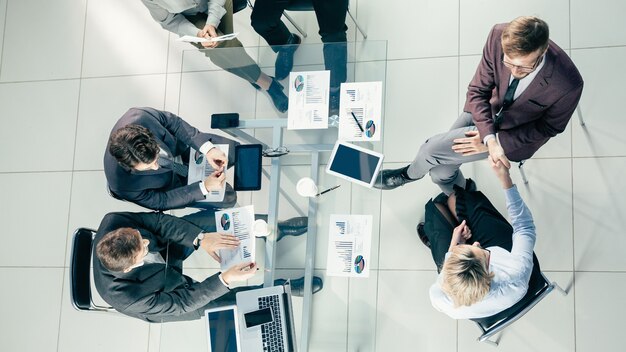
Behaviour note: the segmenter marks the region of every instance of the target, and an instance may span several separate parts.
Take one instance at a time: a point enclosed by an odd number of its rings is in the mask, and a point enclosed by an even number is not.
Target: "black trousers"
[[[457,197],[456,210],[459,221],[465,220],[472,233],[472,237],[467,241],[468,245],[478,240],[483,248],[497,246],[510,251],[512,246],[512,238],[513,228],[509,223],[495,208],[481,191],[466,191],[457,186],[454,191]],[[425,221],[424,230],[431,244],[431,253],[439,273],[441,269],[452,238],[453,229],[458,224],[450,224],[446,218],[438,210],[435,203],[446,204],[447,196],[443,193],[428,202],[425,207]]]
[[[338,88],[341,83],[347,80],[347,36],[346,16],[348,8],[349,0],[312,0],[313,6],[319,27],[319,33],[324,44],[324,59],[326,69],[331,71],[331,87]],[[263,37],[270,46],[286,45],[292,33],[280,19],[290,0],[255,0],[254,7],[251,17],[251,24],[257,33]]]

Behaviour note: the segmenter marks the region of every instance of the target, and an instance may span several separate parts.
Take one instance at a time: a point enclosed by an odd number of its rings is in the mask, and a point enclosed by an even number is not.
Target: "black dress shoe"
[[[375,183],[374,183],[373,187],[384,190],[391,190],[410,182],[416,181],[417,180],[408,178],[406,173],[409,166],[400,169],[390,170],[382,170],[378,176]]]
[[[283,90],[283,86],[274,78],[272,78],[272,82],[267,92],[277,110],[281,112],[286,112],[288,108],[288,97],[284,94]]]
[[[294,54],[298,47],[301,42],[301,38],[297,35],[292,32],[285,46],[280,47],[275,63],[275,75],[276,79],[281,80],[285,79],[289,75],[293,68],[293,60]]]
[[[300,297],[304,297],[304,277],[297,279],[292,279],[290,282],[292,296]],[[314,276],[312,280],[312,293],[316,293],[320,291],[323,287],[323,281],[320,277]],[[277,279],[273,283],[277,286],[282,285],[287,281],[284,279]]]
[[[279,241],[286,236],[299,236],[307,232],[308,228],[308,217],[295,217],[282,222],[279,222],[277,226],[278,232],[277,241]]]
[[[425,223],[424,222],[420,222],[417,226],[417,232],[419,237],[421,241],[426,247],[430,248],[431,245],[429,240],[425,233],[424,227]]]

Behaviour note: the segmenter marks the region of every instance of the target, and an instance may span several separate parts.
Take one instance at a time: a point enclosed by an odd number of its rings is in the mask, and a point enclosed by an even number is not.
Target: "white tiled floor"
[[[96,227],[108,211],[141,211],[140,207],[113,199],[106,194],[101,161],[107,136],[114,121],[131,106],[151,106],[176,112],[204,131],[209,129],[209,114],[234,110],[246,114],[274,112],[265,94],[254,91],[248,84],[212,67],[203,56],[188,52],[183,64],[209,71],[180,73],[183,50],[190,49],[160,28],[138,0],[0,0],[0,216],[2,245],[0,252],[0,351],[201,351],[205,346],[200,338],[183,343],[167,336],[204,334],[202,321],[158,326],[119,316],[75,311],[70,304],[67,274],[71,234],[77,226]],[[626,294],[625,257],[626,200],[622,174],[626,168],[623,109],[626,50],[625,2],[617,0],[502,1],[424,0],[381,1],[352,0],[352,12],[372,40],[388,40],[386,68],[373,67],[376,63],[358,64],[353,75],[365,78],[370,70],[386,73],[384,150],[387,167],[401,167],[411,160],[423,139],[446,129],[458,115],[490,26],[523,14],[541,15],[551,26],[551,37],[572,56],[587,83],[580,107],[587,125],[583,129],[575,116],[564,133],[551,141],[524,167],[531,183],[522,186],[517,169],[512,174],[534,215],[539,234],[536,252],[548,277],[571,289],[568,297],[553,293],[502,335],[500,351],[623,351],[621,319],[626,313],[621,298]],[[428,179],[379,195],[321,173],[320,185],[329,187],[339,183],[343,186],[323,199],[330,204],[324,212],[360,212],[375,209],[372,270],[369,279],[325,278],[325,289],[314,298],[310,351],[477,351],[491,348],[475,341],[479,330],[468,321],[456,322],[435,311],[428,302],[428,287],[436,276],[430,255],[415,236],[415,226],[423,216],[423,206],[438,190]],[[300,162],[284,169],[281,219],[306,213],[306,202],[293,195],[293,184],[309,170]],[[279,275],[296,277],[303,262],[304,239],[287,238],[280,243]],[[465,165],[463,169],[502,211],[505,203],[487,165],[482,164]],[[235,26],[244,45],[253,46],[264,43],[249,26],[249,9],[235,15]],[[216,271],[217,266],[199,253],[189,260],[187,272],[199,279]],[[320,43],[313,13],[295,13],[293,17],[309,32],[305,43]],[[327,241],[321,216],[315,268],[324,276]],[[262,211],[267,191],[240,194],[242,204],[252,202]],[[329,141],[311,132],[287,136],[288,141]],[[247,52],[264,62],[272,56],[252,48]],[[349,19],[349,40],[363,40]],[[296,315],[302,310],[302,301],[295,300]],[[363,52],[358,44],[353,52]]]

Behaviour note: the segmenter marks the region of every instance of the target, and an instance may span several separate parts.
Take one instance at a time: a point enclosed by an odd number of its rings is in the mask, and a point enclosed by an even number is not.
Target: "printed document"
[[[330,214],[327,266],[326,274],[330,276],[355,277],[369,277],[369,267],[371,263],[370,251],[373,215],[342,215]]]
[[[239,33],[237,32],[233,33],[211,38],[210,39],[206,38],[199,37],[186,35],[176,39],[176,41],[185,42],[195,43],[210,42],[217,42],[235,39]]]
[[[289,82],[289,98],[288,121],[288,129],[292,130],[305,129],[324,129],[328,128],[329,89],[330,85],[330,71],[309,71],[307,72],[291,72]]]
[[[190,147],[190,150],[188,176],[188,185],[199,181],[201,182],[215,171],[206,160],[206,156]],[[226,187],[226,182],[221,189],[211,191],[205,196],[205,200],[201,200],[204,202],[220,202],[224,199]],[[216,144],[215,147],[223,151],[228,160],[229,144]]]
[[[223,249],[219,250],[219,255],[221,259],[221,270],[225,271],[234,265],[246,262],[255,262],[255,237],[252,232],[254,220],[254,205],[249,206],[227,209],[215,212],[215,219],[217,232],[229,234],[236,236],[240,241],[239,247],[235,249]]]
[[[381,123],[382,109],[382,82],[354,82],[352,83],[341,83],[340,93],[339,128],[338,139],[344,141],[380,141],[382,133]]]

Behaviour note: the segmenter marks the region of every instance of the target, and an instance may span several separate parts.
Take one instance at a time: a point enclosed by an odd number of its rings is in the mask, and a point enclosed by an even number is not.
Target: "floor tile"
[[[1,74],[0,81],[4,82],[13,81],[58,79],[76,78],[80,75],[81,61],[83,46],[83,32],[85,17],[86,0],[75,1],[69,0],[63,0],[52,2],[37,0],[25,0],[21,1],[9,1],[6,13]],[[37,24],[36,28],[44,29],[43,39],[34,39],[39,35],[31,30],[25,30],[25,18],[29,18],[26,23]]]
[[[348,341],[347,351],[359,351],[363,352],[376,350],[376,325],[378,312],[377,305],[379,275],[377,270],[371,270],[369,278],[353,278],[349,279],[348,331],[347,335]]]
[[[626,122],[620,118],[622,111],[621,102],[623,98],[622,89],[622,83],[626,77],[626,73],[622,70],[614,71],[610,68],[621,64],[621,60],[626,54],[626,47],[611,48],[580,50],[572,50],[572,57],[585,81],[585,85],[580,105],[581,112],[585,122],[584,128],[577,122],[572,122],[573,132],[573,156],[626,156],[626,144],[623,137],[619,132],[626,127]],[[574,115],[573,120],[579,117]]]
[[[103,171],[91,171],[87,172],[74,172],[72,187],[72,193],[69,222],[69,228],[66,235],[68,239],[67,244],[66,266],[69,266],[69,261],[71,241],[71,237],[73,233],[77,228],[84,227],[97,230],[103,217],[110,212],[121,212],[125,211],[142,212],[151,211],[131,203],[114,199],[108,194],[106,188],[106,180]]]
[[[103,170],[103,157],[111,130],[120,117],[132,107],[151,107],[161,110],[164,104],[165,86],[165,75],[146,75],[142,76],[134,76],[84,79],[81,84],[78,120],[78,127],[74,170]]]
[[[491,29],[495,24],[509,22],[519,16],[537,16],[548,23],[550,31],[550,39],[563,48],[569,48],[569,18],[563,13],[569,6],[568,0],[558,0],[549,2],[538,0],[533,0],[517,3],[513,6],[508,2],[493,0],[488,0],[474,3],[460,2],[460,51],[461,55],[472,54],[480,54]]]
[[[379,273],[376,332],[376,351],[386,350],[403,351],[430,351],[449,352],[456,351],[457,346],[456,339],[457,329],[455,321],[434,309],[430,303],[429,294],[429,288],[436,279],[436,271],[383,271]]]
[[[626,270],[626,258],[621,255],[614,255],[616,249],[626,244],[626,239],[622,235],[626,220],[623,215],[626,211],[626,201],[620,196],[626,189],[621,175],[626,166],[626,158],[598,158],[594,159],[574,159],[573,169],[574,215],[574,246],[575,266],[576,270],[593,271],[621,271]]]
[[[3,145],[20,147],[20,154],[4,147],[0,151],[0,172],[41,171],[63,171],[72,169],[72,157],[74,149],[79,84],[77,80],[0,84],[0,116],[3,116],[3,127],[0,131],[0,135]],[[36,156],[36,162],[31,158],[23,157],[27,155]],[[24,143],[26,134],[30,143]]]
[[[626,273],[597,273],[577,272],[576,277],[576,351],[582,352],[603,351],[619,351],[623,345],[621,320],[626,313],[625,306],[619,303],[626,294]]]
[[[573,246],[574,248],[572,205],[572,168],[570,159],[529,159],[522,167],[527,177],[528,184],[523,183],[516,163],[513,164],[511,172],[512,178],[516,184],[522,198],[531,212],[536,227],[537,239],[535,251],[543,270],[562,270],[569,271],[573,270]],[[474,171],[478,189],[482,191],[500,212],[508,219],[505,198],[500,184],[486,160],[473,163]],[[555,248],[559,248],[559,256],[554,255]]]
[[[419,1],[404,0],[391,2],[363,1],[359,2],[357,17],[360,25],[364,27],[368,34],[368,40],[389,40],[388,58],[392,60],[423,57],[456,55],[458,51],[458,23],[459,9],[458,2],[449,0],[439,1]],[[381,14],[393,14],[391,17]]]
[[[529,312],[513,324],[503,331],[499,342],[498,351],[512,352],[533,351],[578,351],[575,339],[575,312],[574,308],[575,296],[573,288],[565,297],[556,289],[540,302]],[[490,347],[486,343],[476,341],[481,332],[474,322],[466,321],[459,321],[458,340],[459,352],[484,351]],[[548,279],[556,282],[564,288],[572,282],[573,278],[572,273],[556,272],[544,272]],[[499,336],[495,336],[491,340],[496,341]],[[576,295],[579,292],[577,286]],[[575,301],[578,302],[578,294]]]
[[[603,0],[592,3],[581,0],[572,0],[570,7],[572,48],[620,45],[626,45],[626,40],[622,34],[626,29],[626,25],[622,20],[622,15],[626,10],[626,3],[619,1]]]
[[[3,244],[0,248],[0,266],[21,266],[56,267],[63,266],[65,251],[65,242],[68,216],[71,172],[60,172],[58,173],[22,173],[0,174],[0,203],[0,220],[3,224],[2,239]],[[16,249],[24,246],[27,238],[28,250],[16,251]],[[45,184],[44,189],[32,186],[41,184]]]
[[[385,162],[408,162],[413,160],[422,143],[433,135],[447,131],[452,124],[458,117],[457,107],[458,101],[458,58],[439,58],[435,59],[405,60],[388,62],[386,97],[385,129],[383,138],[385,154]],[[437,90],[423,83],[437,80]]]
[[[92,0],[88,2],[85,30],[85,44],[83,58],[82,77],[93,77],[138,74],[165,73],[167,61],[168,39],[168,32],[164,30],[152,18],[147,8],[140,1],[110,0]],[[123,25],[111,25],[114,23]]]
[[[69,293],[69,284],[68,280],[69,270],[66,268],[61,310],[58,351],[76,352],[83,351],[103,352],[114,351],[147,351],[149,336],[149,323],[115,312],[102,312],[78,311],[72,306]]]
[[[63,276],[63,269],[59,268],[0,268],[0,279],[9,289],[3,289],[0,293],[0,309],[2,313],[2,339],[0,339],[0,349],[4,351],[57,351],[57,345]],[[46,294],[41,294],[44,287]]]

